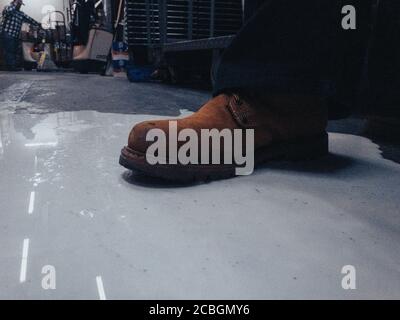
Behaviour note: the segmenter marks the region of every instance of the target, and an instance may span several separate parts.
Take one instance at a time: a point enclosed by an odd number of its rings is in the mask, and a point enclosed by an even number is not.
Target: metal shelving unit
[[[166,78],[175,83],[187,80],[191,78],[210,80],[210,74],[209,70],[218,60],[222,51],[229,45],[243,23],[243,0],[125,0],[125,41],[128,43],[131,59],[137,66],[152,64],[164,70],[168,70]]]
[[[159,0],[125,0],[125,33],[126,41],[129,46],[146,46],[160,43],[160,31],[159,20],[160,16],[159,11]]]
[[[171,43],[235,35],[242,25],[243,12],[242,7],[242,0],[126,0],[126,40],[129,46],[163,46]]]

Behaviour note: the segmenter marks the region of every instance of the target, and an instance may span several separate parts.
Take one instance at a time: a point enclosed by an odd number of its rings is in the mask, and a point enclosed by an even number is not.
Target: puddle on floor
[[[147,178],[127,171],[118,164],[120,150],[126,143],[129,131],[135,123],[159,117],[144,115],[107,114],[90,111],[47,114],[0,113],[0,183],[1,229],[6,227],[13,232],[0,235],[1,250],[0,261],[7,261],[3,269],[5,274],[15,273],[20,264],[19,254],[23,239],[29,237],[32,244],[30,260],[33,265],[55,264],[62,270],[61,287],[52,297],[65,298],[77,292],[83,297],[96,298],[90,295],[95,277],[101,274],[108,298],[227,298],[231,299],[274,298],[343,298],[349,295],[340,288],[342,265],[353,264],[359,271],[360,289],[352,297],[400,297],[399,270],[400,253],[398,247],[400,236],[399,195],[400,165],[382,158],[378,146],[365,138],[341,134],[330,134],[331,155],[321,160],[297,164],[277,163],[263,166],[251,176],[194,185],[178,185]],[[12,277],[0,277],[0,286],[12,289],[0,293],[0,297],[22,296],[12,283]],[[30,284],[40,283],[41,274],[29,268]],[[25,295],[32,298],[40,296],[40,288],[32,287]]]

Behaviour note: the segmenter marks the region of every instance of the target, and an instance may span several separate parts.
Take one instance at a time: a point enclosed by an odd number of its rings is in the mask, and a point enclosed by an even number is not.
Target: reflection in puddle
[[[92,124],[97,119],[96,112],[90,111],[84,111],[77,113],[61,113],[41,115],[33,114],[4,114],[0,113],[0,152],[3,156],[14,144],[17,149],[21,147],[42,149],[45,148],[54,148],[58,146],[59,142],[65,138],[64,132],[73,132],[78,133],[84,130],[88,130],[96,127]]]

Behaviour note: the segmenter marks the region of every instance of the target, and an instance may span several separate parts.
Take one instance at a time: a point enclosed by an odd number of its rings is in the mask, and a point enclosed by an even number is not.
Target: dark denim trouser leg
[[[338,100],[345,101],[353,99],[354,94],[358,85],[365,59],[369,33],[371,4],[369,0],[309,0],[305,1],[293,0],[265,0],[254,15],[249,19],[231,45],[224,53],[216,70],[214,92],[216,94],[230,89],[247,88],[273,94],[313,94],[328,97],[334,97]],[[342,7],[349,4],[354,5],[357,11],[357,30],[342,30]]]
[[[400,43],[400,0],[380,0],[377,15],[376,24],[369,55],[369,61],[368,76],[369,82],[366,87],[369,94],[367,98],[363,99],[363,107],[368,106],[367,112],[384,116],[393,116],[400,117]]]
[[[3,39],[4,55],[6,66],[13,68],[16,67],[16,58],[18,43],[18,39],[16,39],[5,34],[3,34]]]

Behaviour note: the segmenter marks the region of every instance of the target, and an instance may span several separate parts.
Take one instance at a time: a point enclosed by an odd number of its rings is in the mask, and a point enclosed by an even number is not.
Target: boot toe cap
[[[153,129],[157,128],[157,123],[153,121],[146,121],[138,124],[134,126],[129,135],[128,142],[128,147],[138,152],[145,153],[152,142],[150,141],[146,141],[146,137],[148,133],[151,129]]]

